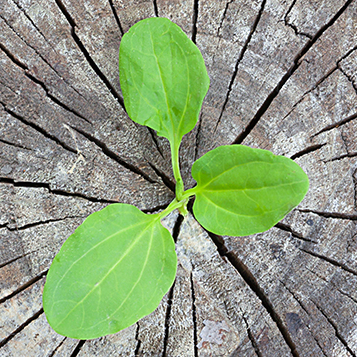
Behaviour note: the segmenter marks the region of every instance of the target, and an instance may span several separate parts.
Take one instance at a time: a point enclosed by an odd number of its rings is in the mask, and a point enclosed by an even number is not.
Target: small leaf
[[[148,18],[137,23],[123,36],[120,47],[119,60],[120,82],[126,109],[130,118],[137,123],[148,126],[157,131],[158,135],[168,138],[171,142],[176,138],[179,142],[184,134],[188,133],[196,124],[203,100],[209,87],[209,79],[202,55],[196,46],[177,25],[165,18]]]
[[[91,339],[117,332],[131,325],[156,309],[164,295],[169,289],[175,278],[177,261],[174,242],[169,232],[161,225],[159,215],[146,215],[134,206],[123,204],[112,204],[88,217],[65,242],[53,262],[47,276],[43,294],[43,304],[48,322],[56,332],[65,336],[80,339]]]
[[[198,182],[194,190],[196,197],[193,208],[195,216],[202,226],[213,233],[221,235],[242,236],[266,231],[282,219],[289,211],[300,203],[307,192],[309,184],[308,178],[304,171],[292,160],[283,156],[277,156],[266,150],[255,149],[240,145],[220,146],[209,152],[195,162],[192,168],[192,176]]]

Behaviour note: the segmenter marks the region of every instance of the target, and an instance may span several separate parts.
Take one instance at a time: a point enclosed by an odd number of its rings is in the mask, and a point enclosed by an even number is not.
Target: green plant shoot
[[[47,276],[43,294],[43,304],[47,319],[54,330],[62,335],[79,339],[91,339],[115,333],[131,325],[155,310],[174,282],[177,264],[174,241],[167,229],[162,226],[161,220],[175,209],[184,214],[189,198],[195,197],[193,212],[197,220],[205,229],[219,235],[242,236],[266,231],[279,221],[304,198],[309,186],[308,176],[293,160],[282,156],[275,156],[271,152],[239,145],[221,146],[207,153],[195,162],[192,168],[192,176],[197,182],[196,186],[185,191],[179,164],[179,148],[183,136],[194,128],[205,96],[209,86],[209,79],[202,55],[196,46],[177,25],[164,18],[150,18],[138,22],[123,36],[120,47],[119,62],[120,83],[127,113],[133,121],[156,130],[159,135],[168,139],[171,149],[173,173],[176,181],[176,198],[165,210],[157,214],[145,214],[135,207],[127,204],[113,204],[89,216],[66,241],[54,259]]]

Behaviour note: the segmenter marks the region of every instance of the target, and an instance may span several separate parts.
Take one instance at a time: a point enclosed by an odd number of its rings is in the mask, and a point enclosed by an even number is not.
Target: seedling
[[[179,148],[183,136],[194,128],[205,96],[209,86],[209,79],[201,53],[195,45],[178,26],[164,18],[150,18],[138,22],[122,38],[119,57],[120,81],[127,113],[133,121],[156,130],[158,135],[168,139],[171,149],[173,171],[176,182],[175,198],[162,213],[146,214],[129,204],[112,204],[90,215],[66,241],[54,259],[48,274],[43,294],[43,304],[47,319],[54,330],[62,335],[79,339],[91,339],[117,332],[133,324],[156,309],[163,297],[171,287],[176,275],[177,259],[174,242],[168,230],[161,225],[161,220],[176,208],[185,215],[188,200],[194,196],[193,213],[198,222],[207,230],[219,235],[242,236],[262,232],[272,227],[303,199],[308,189],[308,178],[302,169],[293,161],[283,156],[275,156],[271,152],[239,145],[221,146],[205,154],[192,165],[192,177],[198,182],[195,187],[185,190],[179,167]]]

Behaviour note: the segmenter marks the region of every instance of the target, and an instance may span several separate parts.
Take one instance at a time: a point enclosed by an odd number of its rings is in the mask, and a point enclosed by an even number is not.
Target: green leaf
[[[308,177],[302,169],[292,160],[283,156],[275,156],[270,151],[255,149],[240,145],[220,146],[209,152],[195,162],[192,168],[192,176],[197,181],[197,185],[193,190],[196,195],[193,210],[196,218],[204,228],[216,234],[222,235],[243,236],[265,231],[273,226],[283,218],[289,211],[300,203],[307,192],[309,185]]]
[[[177,261],[174,242],[169,232],[162,226],[158,215],[148,215],[133,206],[124,204],[112,204],[88,217],[65,242],[53,262],[47,276],[43,294],[43,304],[47,319],[52,328],[61,335],[79,339],[91,339],[117,332],[129,326],[155,310],[175,279]]]
[[[148,18],[137,23],[123,36],[120,46],[119,60],[120,82],[126,109],[130,118],[137,123],[148,126],[157,131],[158,135],[168,138],[171,143],[175,140],[180,141],[183,135],[189,132],[196,124],[201,107],[209,86],[209,79],[202,55],[196,46],[177,25],[165,18]]]

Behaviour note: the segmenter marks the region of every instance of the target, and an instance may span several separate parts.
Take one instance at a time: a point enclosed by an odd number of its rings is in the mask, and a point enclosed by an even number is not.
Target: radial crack
[[[239,54],[238,58],[236,62],[234,71],[229,84],[228,89],[225,100],[222,106],[220,114],[214,130],[214,134],[215,133],[220,123],[231,93],[233,86],[235,80],[238,73],[239,64],[243,58],[246,51],[253,35],[256,30],[257,27],[263,13],[266,2],[266,0],[262,0],[261,6],[252,26],[249,33],[247,38]]]
[[[48,357],[53,357],[55,354],[67,339],[67,337],[65,337],[57,346]]]
[[[293,29],[295,33],[297,36],[300,35],[307,37],[310,39],[312,39],[312,36],[309,34],[303,32],[299,32],[297,26],[296,26],[291,23],[289,23],[288,17],[292,9],[295,5],[297,0],[294,0],[290,6],[287,12],[284,17],[284,21],[285,25]]]
[[[351,356],[356,357],[356,355],[348,345],[347,341],[345,340],[343,336],[339,333],[337,325],[335,324],[322,308],[313,301],[312,302],[325,318],[332,327],[334,329],[335,335],[342,343],[346,349],[351,355]]]
[[[198,151],[200,143],[200,134],[202,122],[202,111],[199,116],[198,124],[197,129],[196,135],[195,138],[195,152],[194,159],[196,162],[198,155]]]
[[[140,326],[138,321],[137,324],[136,322],[137,327],[135,335],[135,339],[137,342],[136,348],[134,354],[134,356],[139,356],[139,353],[142,341],[139,338],[139,334]]]
[[[220,236],[211,233],[206,231],[216,246],[219,253],[222,257],[226,257],[231,264],[237,271],[246,283],[259,299],[271,318],[275,323],[287,345],[290,349],[291,353],[294,357],[300,357],[297,351],[295,343],[293,341],[287,328],[284,324],[282,319],[276,311],[272,303],[266,295],[264,291],[260,286],[258,282],[247,266],[243,262],[233,251],[229,251],[224,243],[224,239]]]
[[[133,165],[125,161],[121,158],[104,143],[92,135],[88,133],[87,133],[81,129],[71,126],[70,125],[71,128],[81,134],[94,144],[101,149],[101,150],[105,155],[119,164],[125,168],[138,175],[139,175],[149,182],[152,183],[157,183],[155,180],[151,179],[151,177],[141,170]]]
[[[153,0],[154,13],[156,17],[160,16],[158,15],[158,11],[157,0]]]
[[[220,32],[222,28],[223,24],[224,21],[230,4],[234,2],[234,0],[231,0],[227,2],[223,13],[221,19],[219,26],[217,30],[216,36],[218,37],[220,36]]]
[[[47,98],[48,96],[51,100],[64,109],[72,113],[81,118],[90,124],[92,124],[89,120],[84,117],[79,113],[73,109],[71,109],[66,105],[59,100],[50,93],[46,85],[41,81],[32,75],[29,71],[28,67],[20,61],[13,55],[1,44],[0,43],[0,47],[3,51],[13,63],[20,67],[24,72],[25,76],[35,83],[41,86],[41,88],[45,91]]]
[[[324,144],[319,144],[313,145],[302,150],[297,153],[293,154],[290,158],[293,160],[295,160],[297,158],[299,158],[307,154],[311,153],[320,149],[328,143],[322,143]]]
[[[39,250],[34,250],[16,257],[10,260],[0,264],[0,269],[6,266],[11,264],[16,261],[23,258],[28,255],[29,255],[38,251]],[[7,229],[11,230],[8,228],[7,228]]]
[[[88,216],[67,216],[67,217],[56,219],[50,219],[42,221],[40,221],[24,225],[24,226],[13,228],[7,228],[11,231],[20,231],[35,227],[48,224],[62,221],[68,219],[85,218]]]
[[[355,113],[339,121],[329,125],[325,127],[318,132],[312,135],[311,138],[312,138],[322,133],[330,130],[341,126],[348,123],[353,120],[357,118],[357,113]]]
[[[28,319],[22,324],[14,331],[11,334],[1,341],[0,342],[0,348],[2,347],[12,339],[19,333],[27,326],[33,321],[37,319],[44,311],[43,312],[43,308],[40,309],[40,310],[36,312],[33,316]]]
[[[13,0],[13,1],[20,11],[24,14],[27,19],[31,24],[37,31],[42,37],[49,46],[56,52],[53,46],[52,45],[46,38],[42,32],[35,23],[29,16],[25,10],[20,6],[16,0]]]
[[[354,153],[349,153],[341,155],[342,156],[335,157],[331,159],[327,160],[323,160],[325,163],[330,162],[336,161],[346,158],[355,157],[357,156],[357,152],[352,152]]]
[[[0,139],[0,142],[5,143],[3,144],[9,145],[14,147],[23,149],[31,151],[34,151],[30,148],[28,148],[20,144],[13,143],[3,139]]]
[[[51,134],[41,127],[34,123],[29,121],[11,110],[7,108],[6,104],[0,101],[0,104],[4,111],[5,111],[13,117],[17,119],[23,123],[24,124],[31,127],[31,128],[35,130],[41,134],[45,137],[53,141],[60,146],[66,150],[71,152],[77,155],[77,151],[70,146],[63,142],[53,135]]]
[[[279,280],[280,282],[288,292],[292,295],[294,299],[308,316],[310,316],[310,314],[309,313],[300,300],[295,294],[292,290],[289,289],[287,285],[286,285],[281,281]],[[325,352],[319,341],[315,336],[313,332],[310,328],[309,325],[304,323],[305,326],[309,331],[311,335],[320,349],[324,356],[328,357]]]
[[[173,294],[175,286],[176,281],[175,280],[168,294],[167,306],[165,320],[165,331],[163,345],[163,350],[162,357],[166,357],[166,353],[169,335],[170,320],[171,314],[172,302],[173,298]]]
[[[173,192],[175,192],[175,183],[171,180],[172,179],[165,174],[165,173],[158,169],[155,165],[150,162],[149,163],[149,164],[153,170],[154,170],[157,175],[158,176],[162,179],[163,183]]]
[[[51,188],[49,183],[38,182],[18,181],[14,179],[10,178],[0,177],[0,183],[10,184],[16,187],[44,188],[47,189],[49,193],[62,196],[68,197],[79,198],[87,200],[91,202],[100,203],[104,203],[108,204],[113,203],[118,203],[118,200],[106,200],[93,197],[89,196],[79,193],[73,193],[62,190],[56,189]]]
[[[348,220],[357,220],[357,215],[346,214],[342,213],[334,212],[324,212],[307,209],[298,209],[298,211],[306,213],[312,213],[326,218],[330,218]]]
[[[199,8],[199,0],[194,0],[193,6],[193,10],[192,27],[192,34],[191,38],[194,43],[196,43],[197,29],[197,24]]]
[[[65,110],[70,112],[78,117],[79,117],[88,123],[92,125],[92,123],[78,112],[75,110],[70,108],[65,104],[63,103],[50,93],[50,92],[46,85],[41,81],[26,71],[25,76],[27,77],[35,83],[41,86],[41,87],[45,92],[47,97],[48,97],[55,103]]]
[[[357,95],[357,86],[352,77],[345,72],[341,66],[339,66],[339,69],[348,80],[350,82],[356,93]]]
[[[109,0],[109,2],[112,12],[117,24],[119,29],[121,33],[122,36],[124,33],[119,17],[113,3],[113,0]]]
[[[158,142],[157,137],[157,136],[154,130],[148,127],[147,128],[157,149],[163,159],[165,160],[165,158],[163,154],[162,150]]]
[[[0,44],[0,48],[7,56],[11,61],[24,70],[28,70],[28,69],[27,65],[22,62],[14,55],[1,43]]]
[[[347,8],[353,0],[348,0],[332,18],[323,26],[316,32],[312,39],[308,40],[306,44],[299,52],[295,57],[292,64],[289,69],[281,79],[270,94],[267,97],[254,116],[249,122],[245,129],[239,134],[232,144],[241,144],[254,128],[260,119],[265,113],[268,109],[273,101],[279,93],[281,89],[285,84],[288,80],[295,72],[299,67],[302,62],[303,57],[311,48],[327,29],[332,26]]]
[[[85,340],[80,340],[77,345],[76,347],[70,356],[71,357],[75,357],[80,353],[81,349],[85,343],[87,341]]]
[[[310,255],[320,259],[333,265],[339,268],[356,276],[357,276],[357,271],[354,270],[347,266],[343,263],[341,263],[329,257],[327,257],[309,250],[302,248],[298,248],[302,251]]]
[[[318,244],[318,242],[305,237],[298,233],[292,230],[292,228],[287,225],[283,223],[280,222],[273,226],[279,229],[290,233],[292,237],[293,237],[300,240],[314,244]]]
[[[31,279],[29,281],[22,285],[18,288],[8,295],[0,299],[0,304],[1,304],[10,299],[16,295],[23,291],[30,286],[34,284],[47,274],[48,270],[48,269]]]
[[[77,91],[71,84],[66,81],[68,80],[63,79],[63,77],[51,64],[41,53],[21,36],[20,35],[0,13],[0,17],[14,34],[30,48],[43,60],[43,62],[47,64],[54,72],[60,78],[79,95],[87,101],[88,100],[84,98],[82,94]],[[25,66],[27,70],[29,68],[21,62],[19,62],[20,67],[22,67],[21,64]]]
[[[95,72],[105,85],[114,98],[118,101],[122,108],[125,110],[124,102],[122,97],[118,93],[114,87],[107,78],[92,58],[75,31],[76,26],[77,27],[75,22],[65,7],[61,0],[55,0],[57,5],[67,20],[71,27],[71,34],[73,39],[83,54],[89,64],[93,70]]]
[[[194,287],[193,276],[192,270],[190,276],[191,288],[192,308],[193,331],[194,332],[193,336],[194,342],[194,357],[198,357],[198,336],[197,325],[196,306],[196,300]]]

